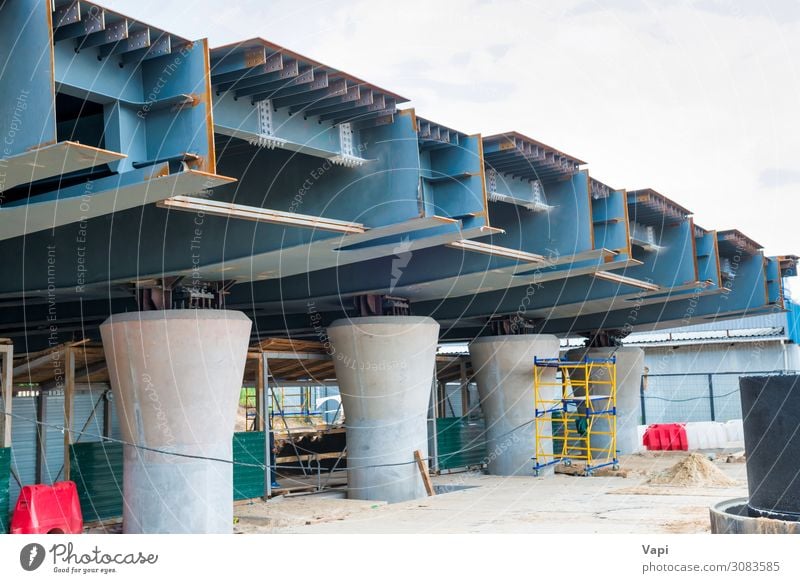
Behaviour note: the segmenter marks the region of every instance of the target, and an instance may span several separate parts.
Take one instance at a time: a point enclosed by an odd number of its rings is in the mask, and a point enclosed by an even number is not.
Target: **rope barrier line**
[[[251,467],[266,470],[266,464],[244,462],[219,458],[189,454],[145,446],[106,436],[96,434],[82,430],[73,430],[72,433],[81,436],[91,437],[104,442],[116,443],[133,447],[140,450],[178,457],[223,463],[245,467]],[[13,413],[3,412],[3,414],[18,420],[58,430],[63,433],[68,429],[63,425],[48,423],[18,415]],[[342,471],[349,471],[357,469],[369,469],[387,467],[395,467],[416,464],[415,459],[408,462],[400,462],[388,464],[378,464],[363,466],[356,468],[342,468]],[[645,398],[670,402],[684,402],[708,399],[706,395],[684,399],[672,399],[661,397],[645,395]],[[482,442],[448,453],[448,457],[486,447]],[[495,442],[529,425],[536,420],[532,419],[517,426],[495,438]],[[273,465],[273,469],[297,469],[296,466]],[[715,398],[722,398],[738,393],[737,389],[727,393],[715,396]],[[309,454],[319,453],[296,445],[297,449]]]
[[[218,462],[245,467],[250,467],[267,470],[266,464],[243,462],[171,451],[145,446],[106,436],[99,435],[81,430],[73,430],[72,433],[81,436],[93,437],[103,442],[116,443],[133,447],[140,450],[184,458]],[[3,412],[3,414],[12,418],[45,427],[58,430],[63,433],[68,430],[64,425],[48,423],[18,415],[13,413]],[[400,466],[416,464],[415,460],[386,464],[378,464],[363,466],[356,468],[342,468],[343,471],[347,471]],[[517,431],[534,422],[533,418],[500,435],[494,440],[498,440]],[[477,444],[447,454],[450,456],[473,450],[484,446],[484,444]],[[275,465],[270,467],[277,469],[298,469],[294,466]],[[303,450],[312,453],[318,453],[308,450]]]
[[[131,443],[114,438],[77,430],[72,430],[71,432],[80,436],[84,436],[93,437],[103,441],[131,446],[141,450],[187,458],[209,461],[215,461],[223,463],[236,464],[252,467],[267,468],[262,464],[250,464],[243,462],[237,462],[230,460],[169,451]],[[38,420],[25,417],[12,413],[4,412],[3,414],[11,417],[15,419],[58,430],[63,433],[69,430],[65,426],[43,422]]]
[[[672,399],[664,397],[652,396],[645,395],[643,395],[645,399],[649,399],[665,401],[670,402],[687,402],[697,400],[703,400],[707,401],[710,399],[709,395],[702,395],[697,397],[693,397],[684,399]],[[714,400],[720,399],[734,394],[739,393],[739,389],[736,389],[727,393],[719,395],[714,394]]]

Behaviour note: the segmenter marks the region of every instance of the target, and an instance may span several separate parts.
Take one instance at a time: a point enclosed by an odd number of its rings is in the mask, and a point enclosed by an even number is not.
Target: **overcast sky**
[[[468,133],[516,130],[587,161],[592,175],[617,188],[654,188],[695,212],[695,222],[708,229],[739,228],[773,254],[800,253],[798,206],[800,137],[800,3],[796,0],[700,0],[696,1],[586,0],[531,1],[485,0],[328,1],[198,0],[183,2],[159,0],[99,0],[104,5],[190,39],[209,37],[212,47],[257,35],[408,97],[421,115]]]

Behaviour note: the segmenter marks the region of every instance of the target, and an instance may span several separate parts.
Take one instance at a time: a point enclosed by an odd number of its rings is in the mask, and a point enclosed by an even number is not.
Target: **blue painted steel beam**
[[[18,325],[46,323],[49,297],[55,294],[64,333],[89,330],[109,312],[130,309],[133,283],[182,276],[202,282],[236,281],[229,300],[255,315],[259,329],[309,333],[309,296],[326,319],[348,314],[353,296],[369,293],[398,295],[412,300],[412,311],[440,318],[450,335],[479,334],[493,315],[519,315],[559,334],[626,327],[633,302],[640,327],[674,322],[689,301],[696,319],[781,307],[781,278],[794,270],[792,258],[764,258],[759,245],[737,231],[716,233],[695,226],[688,211],[653,190],[619,191],[590,178],[582,160],[515,132],[480,138],[416,116],[414,110],[396,110],[403,97],[264,40],[253,39],[209,51],[205,41],[192,42],[88,2],[49,1],[21,0],[3,5],[0,24],[0,48],[11,51],[10,38],[20,38],[0,83],[0,129],[14,138],[0,158],[0,243],[9,277],[0,278],[0,295],[7,304],[0,329],[19,335]],[[58,270],[43,269],[53,253],[58,257]]]
[[[543,323],[543,330],[568,330],[576,332],[604,329],[623,329],[631,331],[650,330],[701,323],[718,319],[735,318],[784,309],[783,299],[776,285],[771,290],[768,284],[770,273],[775,276],[779,263],[776,258],[765,258],[759,250],[752,255],[741,254],[735,270],[735,276],[720,293],[707,295],[694,294],[676,301],[660,304],[638,306],[634,303],[625,309],[620,309],[598,314],[582,315],[569,319],[556,319]]]
[[[420,202],[419,191],[422,171],[412,111],[405,111],[391,123],[360,130],[366,138],[364,151],[374,162],[368,167],[349,168],[320,162],[318,158],[287,151],[262,149],[239,141],[223,141],[219,150],[220,172],[241,178],[237,183],[213,189],[213,200],[273,209],[338,220],[356,220],[366,227],[363,233],[343,236],[317,228],[299,228],[205,215],[199,228],[196,214],[149,206],[116,213],[110,220],[88,220],[87,230],[109,245],[88,254],[86,285],[104,286],[108,281],[121,284],[140,279],[200,273],[205,280],[231,279],[245,281],[271,278],[393,254],[399,243],[412,251],[431,245],[441,245],[485,233],[485,215],[478,139],[466,137],[457,150],[464,159],[461,168],[473,175],[458,188],[461,202],[445,210],[434,203],[426,210]],[[67,244],[74,229],[28,236],[26,261],[41,261],[53,236]],[[437,150],[433,164],[427,163],[425,173],[453,162],[444,150]],[[58,274],[57,287],[69,291],[74,273]],[[195,269],[197,251],[187,242],[202,239],[202,269]],[[27,284],[34,289],[47,287],[34,271]],[[17,258],[10,267],[21,272],[24,268],[23,255],[12,251]],[[110,263],[105,258],[109,251],[129,260]],[[11,293],[18,283],[11,279],[0,293]],[[437,184],[430,192],[433,201],[445,184]],[[10,241],[7,248],[22,248],[23,241]],[[154,252],[151,241],[164,241],[158,252]],[[138,250],[130,243],[138,240]]]
[[[363,264],[354,264],[282,279],[278,287],[268,281],[232,290],[231,305],[257,307],[265,310],[304,311],[309,294],[318,298],[323,305],[347,304],[351,296],[365,293],[398,295],[419,302],[437,303],[446,298],[462,318],[515,312],[518,304],[504,305],[500,298],[513,296],[518,290],[523,296],[528,285],[536,285],[537,292],[525,306],[530,318],[551,317],[583,311],[601,311],[632,298],[645,303],[661,303],[672,300],[701,288],[704,294],[713,292],[712,283],[698,279],[693,225],[687,211],[679,217],[654,214],[647,219],[653,222],[653,245],[646,251],[630,245],[627,235],[627,218],[638,213],[635,197],[626,202],[625,192],[608,190],[604,198],[595,200],[590,194],[587,174],[583,170],[572,177],[572,187],[550,190],[551,211],[536,213],[508,203],[489,203],[491,224],[504,230],[487,241],[494,245],[479,252],[462,248],[431,248],[412,253],[400,248],[393,256]],[[615,250],[594,259],[584,258],[597,244],[591,235],[593,227],[599,228],[601,241]],[[538,259],[526,264],[521,256],[501,255],[501,251],[539,252]],[[575,200],[584,205],[583,222],[571,222],[569,218],[580,215],[570,203]]]
[[[719,319],[732,318],[784,310],[781,296],[764,294],[768,264],[780,265],[780,258],[764,258],[760,251],[753,255],[742,259],[739,268],[739,283],[734,287],[712,295],[694,294],[672,302],[646,305],[633,301],[623,308],[616,306],[612,310],[563,318],[540,319],[535,322],[536,330],[543,333],[552,333],[564,336],[587,334],[606,329],[627,332],[701,323]],[[430,315],[442,323],[441,338],[449,340],[464,340],[491,333],[484,317],[470,317],[468,298],[449,298],[443,301],[413,304],[413,313],[417,315]],[[345,305],[336,309],[311,301],[305,313],[285,314],[280,316],[256,314],[256,328],[261,336],[284,334],[300,336],[313,336],[330,321],[347,314]],[[532,295],[529,288],[507,290],[505,296],[497,301],[497,315],[505,313],[525,316],[529,298],[539,292],[534,288]],[[790,276],[792,267],[781,271],[781,276]],[[516,311],[505,311],[516,304]]]
[[[208,69],[208,48],[205,41],[192,42],[128,19],[90,3],[55,2],[55,17],[49,12],[50,1],[20,0],[4,5],[0,17],[0,36],[5,40],[19,39],[19,44],[5,48],[14,51],[13,66],[3,74],[2,98],[18,95],[14,102],[3,101],[2,119],[8,136],[14,137],[4,150],[0,165],[6,166],[12,179],[2,186],[4,203],[0,209],[0,240],[11,239],[78,221],[85,221],[120,210],[152,203],[174,195],[191,194],[231,181],[216,174]],[[81,41],[123,20],[139,37],[112,35],[106,44],[85,43]],[[30,163],[30,172],[20,168]]]

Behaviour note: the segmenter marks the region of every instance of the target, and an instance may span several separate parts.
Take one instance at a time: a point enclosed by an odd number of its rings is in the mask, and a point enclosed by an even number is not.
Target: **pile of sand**
[[[727,487],[736,486],[737,482],[726,475],[702,454],[692,453],[686,458],[665,471],[650,478],[646,483],[656,485],[689,486],[710,486]]]

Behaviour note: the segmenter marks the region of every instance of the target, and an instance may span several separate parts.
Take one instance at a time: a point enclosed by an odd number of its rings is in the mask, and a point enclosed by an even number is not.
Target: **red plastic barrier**
[[[684,425],[676,422],[671,424],[655,424],[648,426],[644,434],[643,441],[643,445],[649,450],[688,450],[688,442]]]
[[[80,534],[83,529],[83,522],[80,504],[75,483],[71,481],[56,482],[52,485],[28,485],[22,487],[12,518],[10,530],[11,534]]]

